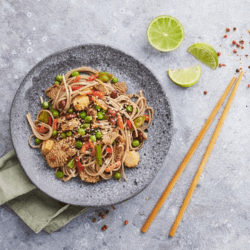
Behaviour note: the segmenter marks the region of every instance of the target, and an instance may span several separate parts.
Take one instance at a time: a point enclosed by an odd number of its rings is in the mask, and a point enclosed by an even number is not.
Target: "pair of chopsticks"
[[[235,82],[236,77],[234,76],[223,94],[204,125],[179,167],[168,185],[149,216],[141,229],[141,231],[145,233],[148,229],[161,208],[170,193],[193,155],[202,140],[208,129],[214,119],[227,96]],[[244,73],[245,72],[241,71],[234,87],[222,114],[216,127],[199,166],[191,184],[187,194],[185,198],[169,234],[172,238],[176,232],[182,218],[186,210],[203,171],[215,144],[222,127],[232,103]]]

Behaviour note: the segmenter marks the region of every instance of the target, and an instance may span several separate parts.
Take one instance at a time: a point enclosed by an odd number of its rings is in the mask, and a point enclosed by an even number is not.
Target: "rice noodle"
[[[124,128],[122,129],[113,125],[107,120],[97,120],[97,123],[92,124],[92,128],[97,128],[102,132],[103,136],[114,131],[118,135],[109,143],[104,143],[103,140],[98,142],[102,145],[102,165],[99,166],[92,148],[88,149],[84,152],[77,150],[76,156],[77,155],[86,174],[92,178],[100,178],[107,180],[113,177],[116,172],[119,172],[126,181],[126,178],[124,168],[124,163],[127,153],[132,150],[137,151],[143,147],[144,143],[142,140],[137,148],[132,146],[133,136],[138,137],[140,133],[145,133],[145,131],[149,126],[154,116],[154,112],[153,108],[148,106],[147,101],[140,89],[139,94],[122,94],[123,88],[115,87],[118,92],[118,96],[114,99],[108,94],[104,97],[102,99],[110,110],[115,110],[122,118]],[[65,74],[56,94],[52,102],[53,108],[60,111],[60,117],[65,115],[72,106],[73,100],[78,96],[83,95],[87,95],[89,90],[97,88],[97,85],[104,84],[107,89],[111,92],[115,90],[110,81],[106,83],[104,83],[98,79],[94,79],[93,81],[87,81],[90,75],[94,75],[98,73],[98,71],[84,66],[79,68],[71,70]],[[43,141],[51,139],[56,143],[61,139],[58,136],[56,139],[52,137],[52,126],[39,121],[39,117],[43,111],[47,112],[52,119],[52,124],[54,118],[50,111],[42,109],[38,114],[34,123],[29,112],[27,115],[27,119],[33,132],[29,139],[29,143],[32,148],[40,148],[42,144],[35,146],[31,144],[32,137],[36,137]],[[70,168],[66,165],[57,167],[56,166],[55,173],[59,171],[63,172],[64,176],[61,180],[67,181],[76,176],[80,173],[76,166]],[[148,117],[148,121],[138,128],[133,124],[135,119],[146,114]],[[80,138],[84,143],[89,141],[90,133],[80,137],[76,132],[75,138]],[[39,133],[36,128],[41,125],[49,130],[45,133]],[[93,99],[88,108],[88,113],[96,105]],[[71,77],[74,71],[85,73],[75,77]],[[126,110],[127,105],[131,105],[133,110],[129,114]],[[116,167],[107,172],[107,168],[115,165]],[[122,163],[117,166],[115,164],[118,160]],[[129,120],[133,128],[131,129],[128,125]],[[65,106],[60,105],[63,100],[65,101]],[[75,90],[71,89],[75,86],[80,87]],[[114,140],[117,142],[113,145]]]

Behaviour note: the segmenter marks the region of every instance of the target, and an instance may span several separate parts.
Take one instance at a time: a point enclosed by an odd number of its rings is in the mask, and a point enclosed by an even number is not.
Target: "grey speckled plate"
[[[173,117],[171,111],[170,104],[157,78],[153,75],[151,71],[136,59],[119,50],[104,45],[92,44],[88,44],[70,48],[57,52],[49,56],[40,62],[27,74],[16,93],[11,110],[11,133],[13,144],[19,160],[24,170],[33,183],[45,193],[54,198],[65,203],[84,206],[104,206],[119,203],[128,199],[136,195],[149,185],[161,167],[169,149],[172,137],[172,131]],[[99,70],[111,72],[121,80],[127,82],[129,93],[137,92],[142,89],[148,101],[149,105],[153,107],[155,111],[155,117],[149,129],[149,136],[143,148],[139,151],[141,160],[138,166],[132,169],[125,169],[126,174],[128,181],[124,181],[119,182],[113,179],[95,184],[90,184],[82,182],[79,177],[73,179],[65,183],[57,179],[54,174],[54,170],[49,167],[41,154],[39,149],[31,149],[28,144],[28,139],[32,132],[26,119],[26,114],[30,112],[34,120],[41,106],[39,96],[43,96],[46,99],[44,92],[54,81],[57,74],[64,73],[72,69],[85,65]]]

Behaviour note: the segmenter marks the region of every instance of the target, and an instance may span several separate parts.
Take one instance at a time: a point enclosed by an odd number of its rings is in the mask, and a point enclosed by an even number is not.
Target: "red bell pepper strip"
[[[58,123],[57,119],[54,119],[53,122],[53,130],[57,130],[57,123]]]
[[[52,119],[51,115],[48,119],[48,125],[51,126],[52,124]]]
[[[100,97],[98,98],[102,98],[106,95],[102,92],[100,91],[96,91],[91,95],[96,96]]]
[[[80,81],[80,75],[77,75],[74,80],[74,84],[75,83]]]
[[[130,120],[126,120],[127,124],[129,129],[132,129],[132,124]]]
[[[48,132],[48,129],[43,126],[44,125],[40,125],[36,127],[36,130],[40,133],[44,133]]]
[[[84,86],[71,86],[72,91],[78,90]]]
[[[108,153],[112,153],[112,149],[109,147],[107,147],[106,150]]]
[[[83,171],[84,169],[80,161],[79,157],[75,157],[76,164],[79,171]]]
[[[145,114],[144,113],[145,119],[145,121],[148,122],[149,120],[149,115]]]
[[[98,77],[98,73],[94,75],[92,75],[85,81],[93,81]]]
[[[124,125],[122,119],[120,115],[117,115],[117,121],[119,128],[124,129]]]

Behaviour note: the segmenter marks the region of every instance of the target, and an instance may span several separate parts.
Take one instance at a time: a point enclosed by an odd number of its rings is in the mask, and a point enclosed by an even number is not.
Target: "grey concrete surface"
[[[250,29],[249,20],[250,2],[245,0],[233,1],[219,1],[215,0],[203,1],[194,0],[186,1],[158,1],[148,0],[144,1],[120,0],[116,1],[52,0],[0,0],[0,101],[0,157],[12,149],[9,127],[9,111],[14,94],[24,76],[41,59],[57,50],[84,43],[104,43],[125,50],[146,64],[159,78],[172,104],[174,116],[174,135],[171,147],[162,169],[150,186],[140,194],[127,202],[115,206],[115,211],[110,208],[97,209],[92,208],[58,231],[50,235],[44,232],[36,235],[6,205],[0,207],[0,250],[15,249],[21,250],[34,249],[38,250],[57,249],[67,250],[94,249],[104,249],[139,250],[143,249],[210,250],[241,250],[250,249],[250,192],[249,145],[250,104],[249,71],[250,59],[244,56],[249,53],[250,36],[247,30]],[[235,69],[240,67],[246,71],[229,114],[200,181],[175,237],[169,238],[168,233],[208,143],[217,122],[213,123],[203,141],[174,190],[166,202],[146,235],[141,233],[140,229],[148,215],[177,168],[220,96],[235,73]],[[197,85],[188,89],[183,89],[173,84],[167,77],[166,69],[190,66],[199,63],[186,50],[192,43],[206,41],[223,53],[219,60],[227,66],[214,71],[201,64],[202,76]],[[164,14],[171,15],[179,19],[185,28],[186,36],[182,45],[175,51],[165,54],[154,50],[147,42],[146,29],[149,22],[155,17]],[[238,49],[238,56],[232,53],[231,43],[234,38],[238,40],[242,37],[245,41],[245,49]],[[111,211],[104,220],[97,219],[96,224],[92,223],[93,216],[107,209]],[[237,30],[228,34],[228,38],[223,38],[226,26],[232,28],[236,26]],[[109,226],[107,231],[102,232],[101,228],[105,223]],[[129,224],[124,227],[123,220],[128,220]],[[208,94],[204,95],[203,90],[207,90]]]

